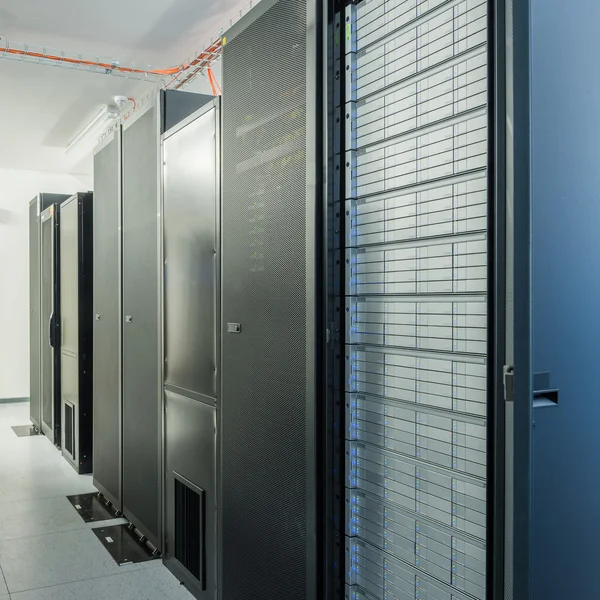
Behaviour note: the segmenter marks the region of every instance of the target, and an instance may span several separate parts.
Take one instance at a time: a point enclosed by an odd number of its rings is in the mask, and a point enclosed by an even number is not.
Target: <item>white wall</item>
[[[92,190],[92,177],[84,175],[78,176],[32,171],[0,169],[0,398],[29,397],[29,234],[28,211],[29,202],[38,192],[59,193],[71,193]]]

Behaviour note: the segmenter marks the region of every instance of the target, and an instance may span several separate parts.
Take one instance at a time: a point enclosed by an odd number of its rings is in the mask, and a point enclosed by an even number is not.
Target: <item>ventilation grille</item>
[[[196,491],[175,477],[174,481],[175,511],[175,545],[174,556],[202,585],[202,589],[206,589],[204,561],[204,491],[199,489]]]
[[[64,443],[65,451],[74,457],[74,406],[65,403],[65,439]]]

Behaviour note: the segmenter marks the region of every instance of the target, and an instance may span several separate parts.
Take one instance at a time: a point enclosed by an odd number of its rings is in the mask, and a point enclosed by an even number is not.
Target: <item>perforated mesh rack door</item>
[[[222,241],[223,319],[221,437],[222,443],[221,492],[222,600],[299,600],[308,598],[309,562],[317,559],[306,550],[314,532],[308,532],[308,517],[307,404],[307,301],[313,281],[307,281],[307,109],[307,2],[303,0],[263,0],[228,36],[223,52],[223,182]]]
[[[346,307],[346,600],[427,598],[431,600],[486,599],[488,272],[488,110],[487,0],[364,0],[346,11]]]

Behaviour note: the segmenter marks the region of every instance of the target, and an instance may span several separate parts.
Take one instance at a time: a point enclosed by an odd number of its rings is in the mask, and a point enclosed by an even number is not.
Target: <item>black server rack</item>
[[[311,600],[317,597],[320,574],[320,534],[319,435],[321,370],[320,343],[324,333],[319,313],[321,238],[321,100],[318,82],[323,68],[320,55],[321,29],[320,2],[309,0],[263,0],[224,35],[223,66],[222,327],[222,394],[219,418],[220,451],[219,560],[219,595],[224,600]]]
[[[507,340],[516,333],[508,308],[515,276],[508,266],[517,243],[511,236],[516,212],[510,202],[519,170],[506,164],[517,153],[506,116],[518,97],[509,80],[518,58],[511,54],[512,3],[481,0],[371,0],[321,3],[263,0],[223,36],[222,393],[218,413],[219,451],[219,597],[223,600],[264,598],[343,598],[347,600],[491,600],[512,594],[512,575],[525,571],[515,560],[525,552],[512,543],[527,536],[513,528],[511,509],[519,465],[509,463],[515,441],[504,425],[513,418],[512,406],[505,402],[504,365],[513,364]]]
[[[61,205],[60,268],[61,312],[60,317],[60,359],[61,381],[62,454],[78,473],[83,474],[92,472],[93,398],[93,307],[92,303],[93,283],[93,193],[77,193]]]

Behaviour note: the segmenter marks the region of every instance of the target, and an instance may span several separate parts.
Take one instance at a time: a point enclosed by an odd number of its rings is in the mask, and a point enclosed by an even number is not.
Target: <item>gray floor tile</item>
[[[2,504],[0,511],[0,540],[8,540],[32,536],[86,528],[84,523],[66,497],[55,497],[57,498],[36,499]]]
[[[6,599],[9,597],[8,594],[8,590],[3,576],[1,570],[0,572],[0,599]]]
[[[65,474],[59,465],[47,465],[29,464],[19,465],[18,468],[3,469],[0,463],[0,503],[63,496],[94,491],[91,479],[81,480]]]
[[[29,422],[29,404],[0,405],[0,565],[4,578],[0,572],[0,600],[120,600],[193,600],[191,596],[158,560],[120,567],[116,564],[90,529],[103,523],[84,523],[65,496],[95,491],[92,476],[79,476],[61,456],[60,452],[43,436],[18,438],[11,429],[11,425],[22,425]],[[112,526],[120,521],[109,521]]]
[[[193,600],[191,595],[164,567],[160,570],[137,571],[75,583],[12,594],[12,600]]]
[[[77,529],[87,529],[99,526],[100,522],[90,523],[85,523],[76,510],[64,495],[52,498],[36,499],[16,502],[4,503],[0,506],[0,541],[9,540],[38,535],[70,531]],[[109,524],[117,524],[126,521],[122,520],[111,520]]]
[[[141,563],[137,565],[118,566],[108,554],[90,529],[83,529],[61,533],[28,537],[0,542],[0,563],[10,593],[83,580],[143,568],[153,563]]]

